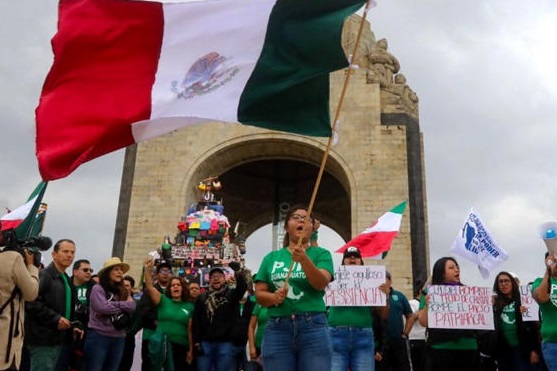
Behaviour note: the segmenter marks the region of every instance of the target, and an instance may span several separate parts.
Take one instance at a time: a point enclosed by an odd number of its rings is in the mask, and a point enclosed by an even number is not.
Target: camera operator
[[[3,241],[3,235],[0,235],[0,248],[2,252],[0,256],[0,329],[0,370],[18,370],[21,361],[24,332],[24,301],[32,301],[37,297],[39,288],[38,277],[39,273],[37,267],[33,265],[34,257],[30,251],[23,249],[23,256],[20,251],[6,250]]]

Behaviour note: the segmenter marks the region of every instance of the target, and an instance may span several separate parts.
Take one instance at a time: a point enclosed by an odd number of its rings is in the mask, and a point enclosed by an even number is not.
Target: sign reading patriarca
[[[492,290],[486,287],[462,286],[433,285],[428,288],[428,294],[430,298],[428,306],[428,327],[433,328],[466,329],[474,329],[489,330],[494,329],[494,323],[491,294]]]
[[[325,291],[325,301],[327,306],[382,306],[386,305],[386,295],[379,289],[379,285],[385,283],[385,266],[343,266],[337,267],[334,273],[334,281],[329,284]]]

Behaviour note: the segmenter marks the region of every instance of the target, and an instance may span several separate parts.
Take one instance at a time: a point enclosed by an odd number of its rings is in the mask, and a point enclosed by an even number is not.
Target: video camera
[[[16,251],[21,253],[25,259],[25,251],[29,251],[33,256],[33,264],[38,267],[41,262],[41,251],[47,251],[52,246],[52,242],[51,238],[45,236],[35,237],[29,237],[21,241],[17,236],[15,229],[9,229],[2,232],[0,236],[0,246],[4,246],[3,251]]]

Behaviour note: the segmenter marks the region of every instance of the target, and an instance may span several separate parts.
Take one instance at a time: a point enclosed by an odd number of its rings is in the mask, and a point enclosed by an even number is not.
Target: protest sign
[[[487,330],[494,329],[494,324],[491,295],[492,289],[485,287],[461,286],[439,285],[433,285],[428,288],[428,294],[430,298],[428,305],[428,327],[433,328],[464,329],[478,329]]]
[[[386,295],[377,287],[386,282],[385,273],[385,266],[343,266],[336,268],[334,275],[334,281],[330,283],[326,289],[325,296],[325,301],[327,306],[382,306],[386,305]]]
[[[539,307],[536,301],[533,299],[531,289],[531,284],[529,285],[521,285],[520,288],[521,304],[526,310],[522,314],[523,321],[539,321]]]

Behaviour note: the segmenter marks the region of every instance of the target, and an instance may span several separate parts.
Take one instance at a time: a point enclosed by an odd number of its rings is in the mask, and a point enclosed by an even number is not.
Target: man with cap
[[[157,308],[148,294],[144,292],[137,304],[136,312],[133,317],[133,329],[129,332],[134,334],[142,328],[143,328],[142,339],[142,348],[141,352],[142,362],[141,371],[149,371],[151,368],[151,364],[149,352],[149,338],[156,332]],[[156,277],[156,282],[154,286],[159,292],[163,293],[172,277],[172,266],[169,262],[162,260],[156,267],[157,274]]]
[[[389,289],[388,297],[390,309],[386,324],[386,331],[384,353],[382,362],[378,365],[377,370],[382,370],[405,371],[410,369],[410,365],[408,347],[408,336],[412,328],[415,318],[411,307],[407,298],[403,293],[392,288],[392,278],[391,273],[386,271],[386,282]]]
[[[233,335],[234,319],[239,309],[239,304],[247,288],[246,280],[242,271],[239,266],[231,266],[235,271],[236,288],[231,288],[226,284],[225,271],[222,267],[213,267],[209,273],[209,284],[208,291],[201,295],[195,303],[192,325],[193,341],[199,371],[228,371],[234,355]]]

